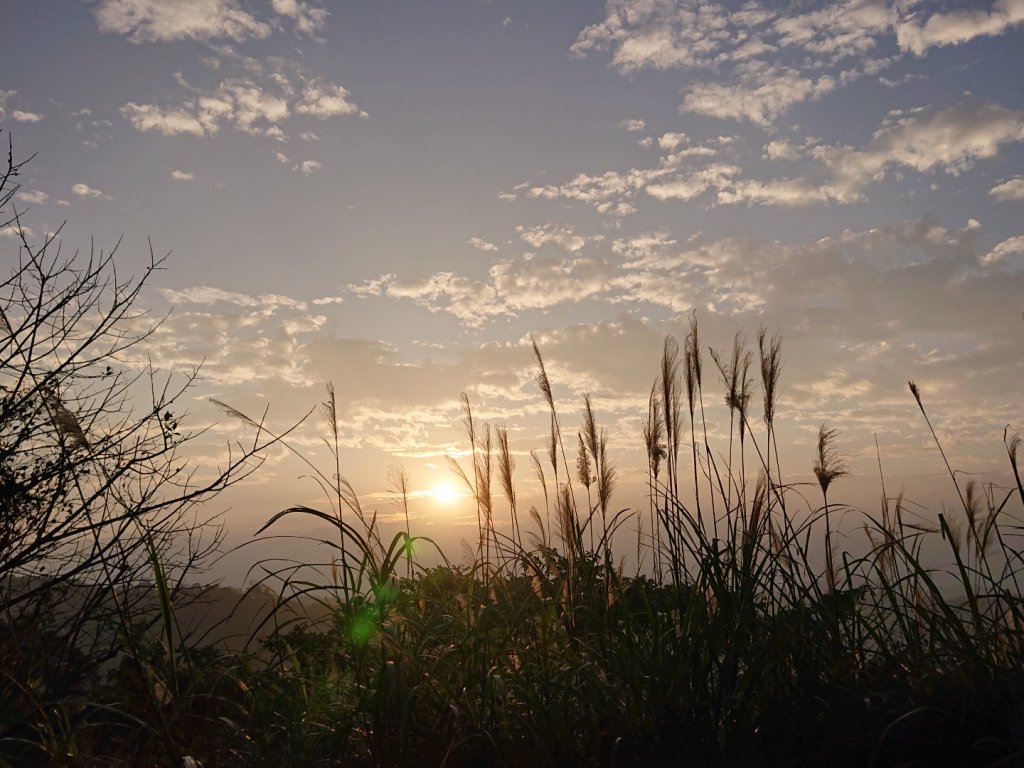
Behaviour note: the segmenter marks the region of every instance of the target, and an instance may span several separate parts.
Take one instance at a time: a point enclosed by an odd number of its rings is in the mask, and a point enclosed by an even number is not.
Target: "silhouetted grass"
[[[709,442],[704,402],[703,351],[695,316],[683,346],[667,339],[642,435],[648,460],[649,505],[637,510],[615,510],[616,471],[591,397],[583,395],[581,428],[567,433],[540,350],[535,344],[538,386],[551,416],[547,444],[531,455],[546,509],[523,512],[507,430],[480,422],[463,395],[463,424],[470,450],[464,465],[451,463],[473,497],[479,525],[465,565],[424,566],[411,555],[430,543],[403,529],[388,540],[342,478],[333,390],[321,410],[335,466],[316,473],[329,505],[323,509],[295,506],[270,517],[266,532],[287,516],[306,516],[326,525],[325,563],[262,563],[260,585],[274,587],[280,606],[317,602],[327,619],[317,626],[284,618],[266,645],[264,657],[174,646],[170,606],[164,605],[165,642],[149,645],[152,689],[118,671],[93,697],[110,717],[90,720],[68,744],[54,738],[48,760],[85,764],[179,764],[187,756],[205,765],[506,766],[788,765],[799,766],[989,766],[1024,764],[1024,605],[1022,601],[1020,438],[1003,436],[1016,487],[961,485],[950,467],[963,514],[912,515],[901,497],[883,497],[878,512],[844,510],[867,534],[859,552],[837,548],[831,490],[847,473],[838,431],[822,423],[809,465],[818,481],[822,505],[811,508],[781,474],[775,435],[776,402],[783,360],[781,336],[757,335],[763,398],[762,425],[752,419],[754,357],[738,334],[729,353],[711,352],[730,416],[730,433],[718,451]],[[616,557],[635,547],[637,564],[628,572]],[[409,484],[400,470],[391,476],[396,492],[406,496]],[[928,420],[921,391],[911,383],[912,396]],[[508,508],[509,533],[495,521]]]

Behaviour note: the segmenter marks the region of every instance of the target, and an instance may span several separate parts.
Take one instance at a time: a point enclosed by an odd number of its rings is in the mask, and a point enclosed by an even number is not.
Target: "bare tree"
[[[62,256],[59,236],[48,235],[36,246],[15,204],[16,178],[23,165],[14,161],[9,139],[6,173],[0,174],[0,227],[8,230],[0,241],[4,250],[18,252],[12,272],[0,278],[0,697],[30,718],[81,689],[100,666],[119,652],[131,653],[148,605],[150,622],[218,546],[221,528],[201,504],[259,467],[261,451],[274,440],[261,430],[251,444],[229,446],[219,467],[196,467],[186,457],[188,444],[203,434],[183,429],[183,396],[195,382],[199,369],[177,376],[161,373],[147,363],[146,342],[160,323],[139,306],[144,287],[164,261],[153,257],[139,278],[125,278],[116,271],[115,251]],[[17,723],[0,716],[0,740],[21,738]],[[178,640],[168,631],[169,653]]]

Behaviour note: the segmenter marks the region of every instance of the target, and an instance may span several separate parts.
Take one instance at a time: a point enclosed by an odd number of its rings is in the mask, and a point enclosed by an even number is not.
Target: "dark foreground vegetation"
[[[536,346],[538,388],[550,411],[551,433],[528,467],[544,491],[544,508],[521,509],[507,431],[475,421],[468,399],[462,405],[469,455],[453,468],[476,502],[478,526],[463,565],[453,565],[408,527],[388,538],[341,477],[333,391],[319,412],[335,462],[315,471],[325,495],[323,508],[294,507],[269,518],[264,534],[273,535],[281,517],[305,516],[322,524],[322,565],[261,563],[246,594],[187,587],[219,542],[219,530],[199,505],[257,468],[262,451],[289,438],[224,405],[248,436],[215,472],[190,466],[183,456],[194,435],[179,428],[180,398],[192,379],[175,386],[137,362],[152,324],[135,306],[143,282],[122,282],[109,255],[63,258],[52,239],[34,247],[22,233],[19,263],[0,285],[0,759],[5,765],[217,766],[744,766],[1011,766],[1024,764],[1024,606],[1022,600],[1020,438],[1003,435],[1014,484],[1006,488],[962,481],[949,470],[957,507],[947,514],[914,513],[884,490],[877,511],[840,510],[828,495],[846,473],[833,430],[822,424],[813,465],[820,504],[780,476],[774,434],[775,405],[782,365],[781,338],[759,333],[754,355],[739,336],[728,353],[703,349],[695,316],[681,348],[669,338],[652,392],[643,436],[649,461],[649,507],[619,511],[612,503],[617,475],[587,396],[579,431],[566,428]],[[722,392],[731,426],[726,445],[712,446],[705,430],[704,406],[721,408]],[[21,230],[11,204],[18,165],[12,160],[0,187],[0,222]],[[931,429],[921,392],[912,383],[908,403]],[[847,531],[855,513],[863,538],[836,537],[840,511]],[[400,504],[410,488],[400,469],[391,478]],[[635,564],[628,569],[614,555],[629,549]],[[936,436],[936,461],[947,459]]]

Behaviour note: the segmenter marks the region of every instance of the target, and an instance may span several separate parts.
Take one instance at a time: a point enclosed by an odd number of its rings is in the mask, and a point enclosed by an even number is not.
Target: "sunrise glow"
[[[460,495],[451,484],[445,483],[440,483],[428,492],[431,498],[440,505],[448,505],[455,501]]]

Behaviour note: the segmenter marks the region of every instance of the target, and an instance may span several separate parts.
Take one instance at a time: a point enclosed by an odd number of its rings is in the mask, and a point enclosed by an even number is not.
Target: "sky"
[[[170,310],[147,352],[162,371],[183,371],[202,361],[201,377],[187,396],[187,427],[213,426],[193,447],[197,461],[213,466],[245,431],[207,402],[214,397],[285,430],[324,399],[327,381],[336,390],[343,475],[386,525],[399,525],[387,474],[400,464],[412,479],[412,532],[430,534],[457,557],[460,538],[474,540],[475,510],[445,458],[466,459],[459,398],[465,392],[477,418],[509,429],[521,499],[543,506],[528,452],[544,451],[548,424],[536,381],[530,334],[542,350],[568,437],[575,439],[582,393],[589,390],[621,480],[612,506],[645,508],[646,466],[641,431],[665,336],[682,339],[695,310],[706,346],[725,351],[740,330],[752,341],[761,326],[784,336],[782,390],[776,416],[782,469],[813,509],[813,442],[823,419],[835,428],[851,473],[830,490],[831,499],[877,511],[880,462],[890,496],[899,489],[934,512],[957,496],[906,383],[914,379],[959,478],[1008,483],[1003,431],[1024,431],[1024,0],[882,0],[706,2],[691,0],[349,0],[7,0],[0,86],[0,128],[12,134],[16,157],[35,156],[22,174],[16,205],[34,242],[59,228],[62,250],[118,247],[119,268],[139,273],[153,250],[171,255],[143,298],[156,316]],[[236,543],[285,505],[326,503],[295,455],[278,449],[254,478],[213,503]],[[709,358],[704,361],[711,440],[724,452],[730,418]],[[329,472],[316,413],[294,433],[293,447]],[[8,231],[0,233],[1,263],[15,264],[18,244]]]

